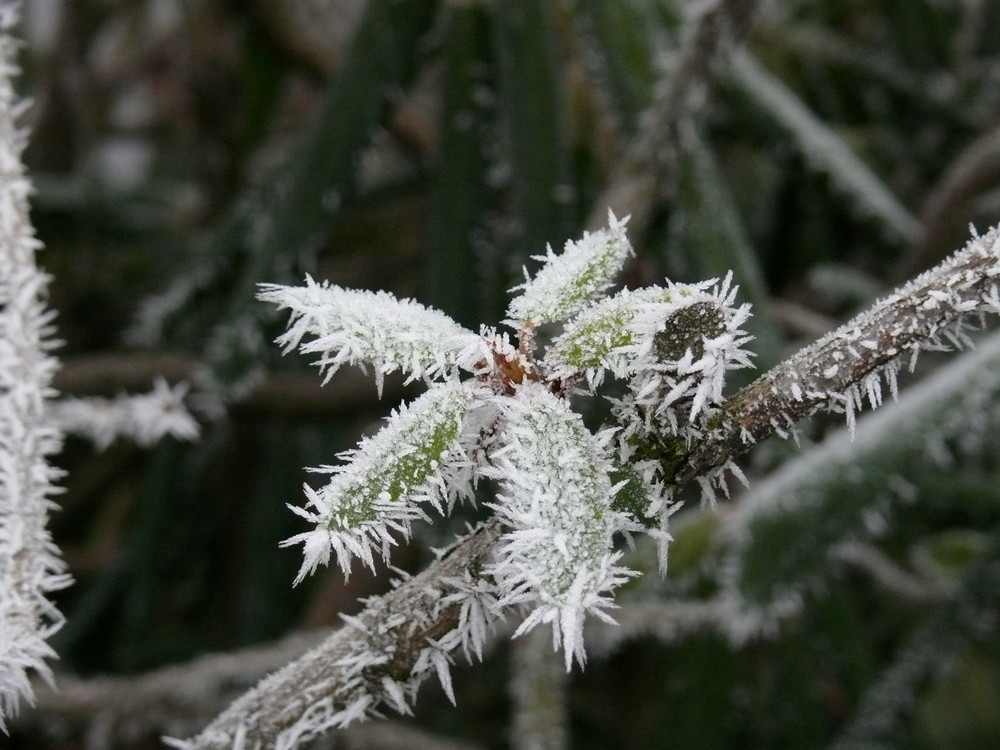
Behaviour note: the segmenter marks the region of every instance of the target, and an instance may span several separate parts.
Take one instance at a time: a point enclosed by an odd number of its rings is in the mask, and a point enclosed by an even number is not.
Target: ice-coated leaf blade
[[[411,379],[443,378],[455,371],[467,350],[478,343],[478,336],[458,324],[445,314],[409,299],[398,299],[389,293],[347,289],[326,283],[318,283],[307,276],[305,286],[262,285],[258,299],[292,311],[288,329],[276,340],[286,352],[298,346],[303,353],[318,353],[317,363],[328,377],[344,364],[373,365],[380,392],[382,375],[398,370],[406,371]]]
[[[591,305],[569,321],[560,335],[556,337],[546,354],[546,365],[559,376],[581,371],[593,377],[604,368],[619,376],[625,376],[630,370],[638,344],[645,336],[652,336],[655,330],[644,330],[650,327],[651,312],[662,311],[664,321],[669,312],[678,310],[708,296],[701,288],[705,286],[672,285],[668,287],[650,287],[636,291],[626,290]],[[640,317],[644,325],[639,325]]]
[[[527,324],[534,325],[562,321],[581,311],[612,286],[626,259],[634,253],[625,231],[626,219],[619,220],[610,214],[608,228],[585,234],[581,240],[567,242],[562,253],[556,256],[550,248],[545,256],[538,257],[546,263],[534,276],[516,288],[522,293],[513,299],[507,311],[508,323],[517,326]]]
[[[617,565],[618,555],[613,552],[613,533],[630,526],[629,518],[611,507],[616,488],[609,477],[613,469],[605,440],[589,432],[579,415],[541,385],[529,383],[519,388],[514,397],[502,400],[502,423],[498,443],[503,446],[492,454],[487,472],[500,482],[495,510],[510,531],[502,537],[493,571],[506,604],[525,604],[532,611],[521,627],[521,633],[545,621],[552,624],[556,642],[564,646],[567,669],[574,658],[583,663],[582,626],[587,613],[598,613],[611,605],[610,592],[627,578],[628,571]]]
[[[320,564],[327,564],[333,551],[345,573],[349,572],[351,559],[358,556],[371,568],[374,564],[374,552],[386,559],[393,543],[393,531],[408,537],[411,522],[427,515],[420,504],[429,503],[443,512],[456,500],[470,496],[472,477],[463,429],[477,396],[477,385],[455,381],[432,389],[391,415],[381,431],[344,455],[348,462],[337,467],[323,467],[317,470],[335,475],[326,485],[317,490],[307,487],[307,508],[294,510],[315,524],[314,529],[286,540],[285,545],[300,543],[304,545],[305,559],[297,581]]]

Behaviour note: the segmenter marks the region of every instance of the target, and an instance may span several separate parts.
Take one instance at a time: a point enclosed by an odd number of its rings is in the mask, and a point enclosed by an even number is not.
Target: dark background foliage
[[[813,119],[798,126],[765,98],[727,44],[683,81],[687,3],[656,0],[453,2],[374,0],[27,0],[21,87],[34,100],[27,163],[37,189],[32,208],[64,345],[58,388],[74,396],[146,389],[155,373],[192,381],[204,435],[194,445],[167,441],[146,452],[121,441],[102,453],[72,438],[59,460],[68,473],[52,529],[77,583],[58,599],[68,623],[52,640],[62,670],[80,675],[130,674],[328,624],[359,608],[358,597],[385,589],[388,578],[357,570],[348,583],[332,568],[292,589],[300,554],[277,543],[302,529],[285,504],[299,502],[305,467],[331,463],[409,390],[392,380],[381,403],[371,382],[356,372],[339,373],[324,389],[301,356],[281,357],[272,342],[282,322],[253,296],[259,282],[294,283],[306,273],[347,286],[389,290],[443,309],[468,326],[497,321],[528,257],[602,223],[608,207],[627,214],[638,257],[627,269],[627,285],[700,280],[733,270],[754,307],[757,360],[765,368],[965,243],[969,221],[984,231],[1000,214],[1000,5],[986,0],[845,0],[767,4],[746,38],[748,52]],[[573,748],[812,748],[834,743],[919,638],[942,644],[945,666],[902,686],[914,697],[893,721],[886,748],[992,748],[1000,738],[1000,643],[995,628],[946,648],[949,609],[885,591],[856,568],[835,566],[776,636],[735,646],[714,632],[699,633],[664,644],[648,636],[629,642],[571,677],[570,719]],[[947,463],[865,467],[904,478],[916,499],[895,508],[878,540],[884,554],[909,571],[923,559],[937,560],[933,575],[958,580],[996,553],[1000,513],[995,450],[981,449]],[[428,686],[413,720],[433,731],[493,747],[506,745],[509,669],[502,645],[486,664],[457,670],[457,708]],[[718,555],[715,515],[691,500],[679,526],[667,596],[694,600],[710,592]],[[752,481],[840,424],[818,419],[804,428],[803,445],[766,444],[746,464]],[[421,544],[399,550],[397,566],[416,571],[462,524],[455,520],[422,533]],[[850,153],[895,204],[886,209],[852,181],[858,171],[836,149]],[[28,710],[13,739],[22,747],[45,746]],[[145,739],[121,738],[119,747],[150,747],[156,728]],[[646,192],[627,193],[631,178],[652,181]],[[979,612],[1000,613],[988,590]],[[82,730],[59,747],[82,748]]]

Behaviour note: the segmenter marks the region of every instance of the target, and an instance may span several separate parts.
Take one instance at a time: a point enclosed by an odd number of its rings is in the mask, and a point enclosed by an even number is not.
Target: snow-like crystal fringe
[[[609,228],[586,234],[580,241],[567,241],[562,255],[555,255],[550,246],[545,256],[534,256],[545,264],[532,279],[527,276],[525,283],[513,289],[522,293],[513,299],[507,311],[508,323],[516,327],[533,326],[566,320],[580,311],[612,286],[624,263],[634,253],[624,230],[628,218],[619,220],[609,213]]]
[[[307,276],[305,287],[262,285],[258,298],[290,310],[291,316],[288,329],[277,341],[286,352],[297,347],[304,353],[319,353],[317,362],[327,379],[344,364],[373,365],[377,387],[381,395],[383,376],[399,369],[409,374],[409,380],[442,378],[455,373],[469,345],[475,346],[478,337],[442,313],[407,299],[400,300],[388,293],[346,289],[325,283],[319,284]]]
[[[17,122],[25,106],[15,95],[11,78],[19,73],[15,60],[17,44],[10,34],[20,18],[20,2],[0,4],[0,184],[4,185],[0,195],[0,731],[6,731],[5,719],[16,713],[22,700],[33,700],[32,672],[51,681],[51,672],[45,660],[56,656],[46,641],[64,621],[47,596],[70,583],[46,526],[58,473],[46,459],[60,448],[61,435],[47,414],[48,401],[53,394],[50,383],[58,363],[47,353],[54,347],[52,314],[46,307],[48,277],[35,266],[35,252],[41,247],[31,226],[27,199],[31,189],[20,157],[27,137]]]

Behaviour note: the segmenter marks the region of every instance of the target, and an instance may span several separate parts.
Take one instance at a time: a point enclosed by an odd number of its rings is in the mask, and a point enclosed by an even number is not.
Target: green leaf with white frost
[[[335,467],[322,467],[315,470],[335,474],[328,484],[318,490],[306,486],[307,507],[295,511],[317,524],[315,530],[287,539],[284,546],[303,542],[305,559],[297,580],[329,560],[331,549],[336,553],[340,567],[348,574],[351,557],[359,557],[370,568],[374,567],[373,551],[378,550],[385,560],[394,541],[390,533],[396,531],[408,537],[411,521],[427,517],[420,504],[429,503],[442,512],[456,500],[471,496],[472,473],[463,443],[463,427],[476,399],[477,385],[455,381],[432,389],[394,413],[379,432],[342,456],[348,463]]]
[[[620,220],[609,214],[609,228],[585,234],[581,240],[567,242],[561,255],[555,255],[549,247],[547,254],[535,258],[546,262],[536,275],[517,288],[523,292],[512,301],[507,311],[508,323],[518,327],[525,324],[537,325],[564,320],[579,312],[610,288],[627,258],[634,254],[625,232],[626,219]]]
[[[607,369],[619,376],[623,376],[634,359],[635,347],[642,335],[634,324],[640,314],[660,306],[673,306],[689,304],[700,297],[707,297],[698,287],[676,285],[669,288],[651,287],[635,291],[624,290],[612,297],[595,303],[568,322],[563,332],[553,342],[546,355],[546,361],[559,375],[582,371],[595,376],[598,370]]]
[[[588,612],[607,619],[602,610],[612,605],[610,592],[627,579],[629,572],[616,564],[618,557],[613,551],[613,533],[634,525],[626,515],[615,511],[611,504],[618,487],[611,480],[612,465],[606,444],[611,434],[593,435],[565,402],[540,385],[526,384],[502,404],[503,419],[499,437],[503,447],[491,452],[488,473],[501,483],[495,510],[510,530],[499,544],[498,559],[491,571],[501,588],[501,601],[506,604],[524,604],[533,609],[518,631],[522,633],[543,622],[552,622],[556,644],[563,643],[568,669],[573,658],[584,661],[582,627]]]
[[[398,299],[390,293],[347,289],[325,283],[317,283],[307,275],[305,286],[262,285],[257,298],[292,311],[288,329],[276,340],[286,352],[298,346],[303,353],[319,353],[317,363],[328,378],[345,363],[363,366],[370,363],[374,366],[376,382],[381,395],[383,375],[399,370],[409,373],[409,380],[443,378],[456,371],[466,352],[478,344],[479,337],[444,314],[410,299]],[[307,336],[313,340],[302,343]]]

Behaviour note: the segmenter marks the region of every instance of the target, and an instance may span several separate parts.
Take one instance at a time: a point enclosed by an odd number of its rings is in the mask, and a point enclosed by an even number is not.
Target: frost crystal
[[[582,631],[585,614],[603,615],[602,609],[613,605],[609,593],[627,578],[628,571],[616,565],[618,557],[612,550],[614,532],[633,527],[628,518],[612,509],[612,500],[617,489],[609,477],[612,468],[607,444],[611,434],[592,435],[568,405],[538,384],[528,384],[505,402],[499,442],[504,446],[491,453],[489,474],[501,483],[495,508],[498,515],[512,530],[502,538],[498,554],[500,559],[491,569],[502,591],[501,605],[525,603],[533,609],[517,632],[523,632],[542,622],[552,622],[555,646],[564,645],[568,669],[573,658],[584,662]]]
[[[399,370],[409,373],[409,380],[440,378],[454,372],[467,348],[477,344],[478,337],[439,311],[429,309],[413,300],[400,300],[387,293],[343,289],[334,285],[320,284],[307,277],[305,287],[262,285],[258,298],[288,309],[292,314],[288,329],[278,340],[286,352],[298,346],[303,353],[320,353],[318,364],[328,378],[343,364],[364,365],[369,362],[374,366],[376,382],[381,395],[383,375]],[[308,343],[301,343],[306,336],[313,337]]]
[[[582,240],[566,242],[563,254],[556,256],[549,247],[546,255],[535,258],[546,263],[537,274],[518,287],[523,292],[512,300],[507,313],[510,324],[521,327],[525,324],[536,326],[542,324],[562,321],[577,313],[610,288],[627,258],[634,254],[625,232],[626,219],[619,220],[609,214],[609,229],[586,233]]]
[[[48,465],[47,458],[60,448],[61,435],[47,415],[47,402],[53,394],[50,384],[57,362],[47,353],[54,347],[52,315],[45,307],[48,277],[35,266],[35,252],[40,246],[30,222],[27,197],[32,188],[25,176],[21,157],[26,135],[16,124],[24,105],[17,102],[10,78],[18,72],[14,59],[17,44],[8,32],[18,23],[20,3],[5,3],[0,9],[0,184],[4,185],[0,195],[0,730],[6,731],[4,720],[17,712],[21,699],[32,700],[31,672],[52,679],[45,659],[55,656],[46,639],[62,626],[63,618],[47,596],[70,583],[46,526],[57,471]]]

